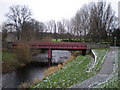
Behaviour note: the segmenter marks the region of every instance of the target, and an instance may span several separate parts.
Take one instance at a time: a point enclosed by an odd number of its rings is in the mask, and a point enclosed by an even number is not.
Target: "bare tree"
[[[92,35],[96,42],[97,41],[101,41],[106,39],[108,35],[109,30],[113,28],[114,26],[115,19],[115,15],[112,9],[110,4],[107,5],[106,2],[96,2],[98,3],[93,3],[91,7],[90,22],[90,29],[91,27],[90,33],[94,33]]]
[[[58,32],[60,34],[64,34],[65,33],[65,29],[61,21],[59,21],[57,22]]]
[[[37,21],[37,20],[32,19],[31,22],[31,27],[33,28],[34,34],[34,38],[37,40],[41,40],[43,37],[44,33],[48,31],[47,28],[47,26],[42,22]]]
[[[66,34],[66,36],[69,40],[70,41],[72,37],[71,36],[72,32],[71,31],[71,21],[66,19],[63,19],[62,22],[63,26],[65,30],[64,34]]]
[[[52,21],[47,22],[47,26],[48,32],[53,33],[57,33],[57,31],[56,26],[57,28],[55,20],[50,20]]]
[[[81,35],[82,35],[83,31],[81,27],[81,18],[79,13],[76,13],[75,17],[72,19],[72,29],[74,36],[75,34],[77,39],[78,37],[76,36],[79,36],[80,38],[78,39],[81,39]]]
[[[85,5],[79,10],[78,10],[77,14],[78,14],[80,19],[79,26],[80,30],[82,35],[84,35],[84,39],[87,39],[87,35],[89,31],[90,18],[90,14],[89,7],[86,5]]]
[[[24,6],[17,5],[10,7],[10,10],[9,11],[6,15],[8,19],[8,24],[12,25],[13,27],[14,25],[14,28],[17,32],[17,36],[18,42],[20,39],[20,33],[23,27],[23,25],[25,22],[30,20],[31,19],[30,15],[31,17],[31,11],[27,8],[29,7],[27,7],[23,5]]]

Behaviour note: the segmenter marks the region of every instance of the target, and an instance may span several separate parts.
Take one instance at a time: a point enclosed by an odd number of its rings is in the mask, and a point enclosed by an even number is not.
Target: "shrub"
[[[20,47],[15,49],[16,57],[18,61],[18,62],[22,63],[26,63],[31,61],[32,59],[32,55],[30,51],[30,49],[27,45],[23,44],[19,46]]]
[[[48,36],[46,36],[41,40],[44,41],[52,42],[52,37]]]

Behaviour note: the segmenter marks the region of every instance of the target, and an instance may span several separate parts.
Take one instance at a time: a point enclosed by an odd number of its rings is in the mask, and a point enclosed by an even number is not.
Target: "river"
[[[48,56],[46,51],[45,53],[39,54],[34,57],[35,59],[34,61],[21,68],[18,68],[17,70],[7,73],[3,74],[2,77],[2,87],[5,88],[14,88],[18,87],[21,83],[26,82],[31,82],[35,79],[38,78],[36,79],[41,79],[43,78],[43,74],[44,72],[48,67],[48,60],[47,58]],[[71,55],[70,51],[62,50],[53,50],[52,53],[52,62],[53,64],[51,65],[55,65],[61,63],[62,63],[67,60],[67,58],[71,56]]]

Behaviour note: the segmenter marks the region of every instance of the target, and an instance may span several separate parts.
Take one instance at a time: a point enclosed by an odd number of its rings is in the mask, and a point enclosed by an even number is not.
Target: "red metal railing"
[[[26,45],[30,47],[30,48],[34,48],[47,49],[86,49],[87,48],[85,43],[72,43],[58,42],[26,42],[22,43],[18,42],[19,43],[15,42],[17,43],[13,43],[13,48],[18,48],[20,46],[25,46]]]

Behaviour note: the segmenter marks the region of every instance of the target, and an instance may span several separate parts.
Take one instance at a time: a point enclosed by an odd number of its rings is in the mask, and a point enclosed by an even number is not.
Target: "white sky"
[[[52,20],[52,19],[57,21],[63,19],[63,18],[67,19],[71,19],[69,18],[73,17],[77,10],[85,4],[89,4],[87,3],[95,1],[101,1],[99,0],[0,0],[0,26],[6,19],[5,14],[9,11],[9,7],[13,5],[19,5],[17,4],[23,5],[27,5],[28,7],[29,8],[30,8],[33,14],[33,16],[32,17],[39,21],[45,22],[51,20]],[[112,6],[113,10],[115,10],[117,17],[118,15],[118,1],[120,0],[104,0],[102,1],[110,2]]]

